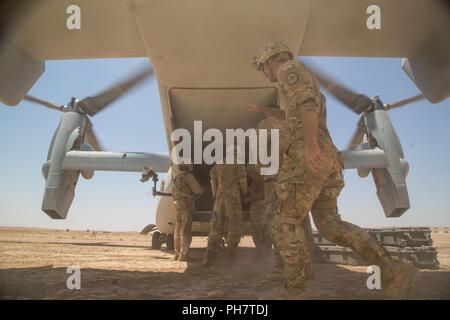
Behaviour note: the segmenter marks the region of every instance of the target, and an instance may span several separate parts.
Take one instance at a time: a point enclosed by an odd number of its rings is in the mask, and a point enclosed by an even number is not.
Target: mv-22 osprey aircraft
[[[42,210],[53,219],[65,219],[74,197],[75,188],[80,174],[89,180],[97,170],[144,172],[146,177],[157,179],[156,172],[167,172],[160,194],[170,193],[172,187],[169,156],[139,153],[119,153],[104,151],[93,131],[89,117],[102,110],[124,92],[154,71],[158,83],[169,152],[174,145],[169,136],[176,128],[185,128],[193,134],[193,121],[203,121],[203,129],[254,128],[261,118],[241,107],[244,101],[262,105],[275,105],[278,99],[277,88],[269,84],[250,65],[251,58],[262,43],[271,40],[282,40],[300,56],[330,56],[403,57],[402,67],[421,92],[418,96],[390,105],[383,104],[378,97],[372,98],[356,94],[322,75],[316,73],[324,88],[361,116],[348,150],[343,151],[346,169],[356,168],[361,176],[372,174],[377,187],[377,195],[387,217],[400,217],[410,206],[405,179],[408,167],[399,139],[389,119],[388,110],[423,98],[435,104],[450,96],[450,18],[448,3],[438,0],[361,1],[357,0],[228,0],[219,2],[206,0],[77,0],[45,0],[41,1],[4,1],[0,8],[3,33],[0,46],[0,101],[8,105],[16,105],[24,98],[62,111],[63,115],[51,143],[47,161],[43,164],[43,173],[46,180]],[[26,94],[45,70],[45,60],[123,57],[139,57],[148,56],[154,70],[146,71],[98,95],[80,100],[72,99],[66,106],[58,106]],[[170,242],[174,230],[175,212],[171,197],[158,196],[155,247],[165,241]],[[193,234],[206,232],[212,204],[211,194],[209,189],[198,203],[193,219]],[[195,165],[195,172],[205,186],[209,186],[207,165]],[[379,22],[371,27],[368,21],[374,13]],[[69,19],[78,19],[72,26]]]

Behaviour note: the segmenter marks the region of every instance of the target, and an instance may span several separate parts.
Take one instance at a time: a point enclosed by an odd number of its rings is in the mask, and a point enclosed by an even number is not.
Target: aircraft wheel
[[[166,243],[167,249],[173,251],[174,249],[174,236],[172,233],[171,235],[167,235]]]
[[[156,231],[152,234],[151,247],[154,250],[160,250],[161,248],[161,235],[159,231]]]

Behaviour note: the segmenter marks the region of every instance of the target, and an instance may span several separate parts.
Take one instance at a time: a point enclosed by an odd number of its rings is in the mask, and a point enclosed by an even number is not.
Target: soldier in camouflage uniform
[[[401,263],[393,259],[384,248],[365,231],[357,226],[341,220],[337,207],[337,198],[344,186],[342,173],[343,161],[331,138],[327,128],[325,98],[321,93],[319,83],[313,74],[299,61],[293,59],[293,54],[287,46],[280,42],[267,42],[254,57],[253,63],[257,70],[262,71],[271,82],[278,82],[280,99],[284,100],[286,120],[288,124],[290,140],[284,156],[277,184],[277,195],[278,199],[277,212],[274,222],[274,239],[283,259],[286,282],[287,298],[303,297],[305,282],[305,269],[307,253],[307,242],[302,222],[310,211],[321,235],[338,245],[350,247],[372,265],[378,265],[382,272],[382,285],[387,295],[396,298],[406,298],[411,294],[418,271],[412,266]]]
[[[210,172],[212,193],[215,200],[213,210],[208,238],[208,243],[204,263],[206,265],[210,264],[215,260],[222,238],[226,235],[227,241],[228,259],[232,262],[235,260],[237,248],[241,239],[243,218],[240,195],[241,190],[246,196],[247,192],[247,173],[245,165],[241,164],[215,164]]]
[[[194,204],[194,200],[200,196],[205,191],[199,184],[192,173],[193,169],[193,164],[180,164],[172,167],[174,187],[173,192],[174,205],[176,210],[176,218],[174,238],[175,260],[184,261],[188,261],[188,255],[192,237],[191,233],[192,229],[192,211]]]

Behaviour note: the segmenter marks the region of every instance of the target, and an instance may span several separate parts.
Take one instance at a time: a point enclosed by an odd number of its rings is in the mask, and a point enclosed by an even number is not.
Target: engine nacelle
[[[65,219],[74,197],[76,185],[81,171],[71,170],[62,170],[62,163],[69,144],[71,146],[79,141],[81,133],[81,128],[84,128],[86,119],[81,115],[75,112],[68,111],[63,114],[61,121],[56,131],[50,147],[48,160],[43,167],[43,174],[46,179],[46,183],[45,188],[42,205],[42,210],[49,216],[54,219]]]
[[[377,188],[377,195],[387,217],[399,217],[410,208],[409,198],[405,178],[409,170],[409,165],[405,159],[399,138],[395,131],[386,110],[376,110],[365,115],[365,119],[371,147],[378,147],[385,152],[387,160],[387,166],[384,168],[375,168],[371,169],[372,174]]]

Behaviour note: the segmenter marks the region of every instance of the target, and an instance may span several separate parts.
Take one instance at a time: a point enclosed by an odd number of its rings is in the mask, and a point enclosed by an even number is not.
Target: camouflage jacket
[[[203,189],[198,183],[193,174],[188,172],[180,171],[175,176],[173,180],[174,181],[173,198],[175,201],[184,200],[193,200],[203,193]]]
[[[281,65],[277,72],[277,76],[279,83],[281,107],[285,110],[287,123],[289,128],[289,135],[292,143],[299,143],[303,144],[304,139],[302,118],[301,113],[307,111],[313,111],[318,113],[319,117],[319,135],[318,133],[319,142],[325,142],[332,143],[327,127],[327,114],[325,97],[320,93],[320,85],[314,75],[306,68],[304,64],[297,60],[291,60]]]
[[[319,118],[319,128],[317,136],[319,145],[322,153],[331,163],[335,163],[339,162],[338,151],[333,143],[327,128],[327,114],[325,97],[321,94],[319,82],[312,73],[299,60],[290,60],[279,67],[277,71],[277,77],[279,82],[280,94],[280,100],[285,102],[284,108],[289,129],[290,142],[283,156],[283,163],[278,177],[278,181],[289,181],[293,183],[298,183],[304,181],[309,170],[308,166],[305,162],[304,131],[302,113],[308,111],[318,112]]]

